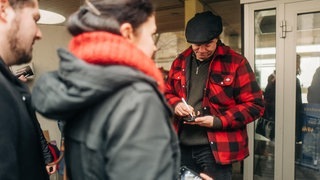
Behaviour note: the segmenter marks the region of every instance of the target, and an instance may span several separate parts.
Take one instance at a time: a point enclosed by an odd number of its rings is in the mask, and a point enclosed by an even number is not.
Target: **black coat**
[[[45,180],[49,179],[48,175],[46,171],[40,139],[41,135],[40,127],[30,102],[30,94],[27,86],[14,77],[1,59],[0,60],[0,145],[1,143],[0,152],[0,179],[11,180]]]

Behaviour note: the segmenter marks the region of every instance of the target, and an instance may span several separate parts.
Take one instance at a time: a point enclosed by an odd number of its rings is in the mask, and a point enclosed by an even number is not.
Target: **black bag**
[[[274,138],[274,129],[275,131],[274,121],[271,121],[267,119],[261,117],[257,122],[256,128],[255,131],[256,133],[261,135],[271,140]]]

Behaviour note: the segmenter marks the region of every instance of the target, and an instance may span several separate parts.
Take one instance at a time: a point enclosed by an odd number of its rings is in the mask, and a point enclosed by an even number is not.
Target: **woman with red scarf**
[[[101,0],[89,1],[70,17],[67,26],[69,31],[73,36],[70,42],[68,50],[59,49],[60,65],[58,71],[48,73],[39,78],[33,90],[33,101],[37,110],[43,115],[51,119],[61,120],[66,122],[64,130],[65,140],[65,160],[69,179],[83,180],[106,179],[167,179],[177,179],[179,164],[179,152],[177,138],[169,120],[172,114],[163,96],[164,84],[162,75],[151,58],[156,49],[153,39],[156,30],[154,10],[150,0],[123,0],[119,1]]]

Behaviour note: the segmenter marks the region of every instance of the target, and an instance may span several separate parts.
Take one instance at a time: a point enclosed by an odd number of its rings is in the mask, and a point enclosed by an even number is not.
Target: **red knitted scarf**
[[[131,67],[136,69],[151,77],[157,81],[158,87],[161,92],[164,92],[164,82],[162,74],[155,64],[153,60],[145,55],[141,50],[137,49],[135,45],[129,42],[121,36],[112,34],[107,32],[86,32],[72,38],[69,45],[69,50],[77,57],[87,62],[92,64],[105,65],[122,65]]]

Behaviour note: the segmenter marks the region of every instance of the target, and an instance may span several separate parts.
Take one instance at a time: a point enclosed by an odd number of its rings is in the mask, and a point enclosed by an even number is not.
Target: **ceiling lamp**
[[[40,8],[39,12],[40,10],[40,17],[41,15],[39,22],[38,20],[38,24],[58,24],[63,23],[66,19],[65,17],[57,13],[51,12],[52,11],[42,10]]]

